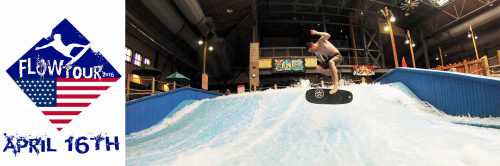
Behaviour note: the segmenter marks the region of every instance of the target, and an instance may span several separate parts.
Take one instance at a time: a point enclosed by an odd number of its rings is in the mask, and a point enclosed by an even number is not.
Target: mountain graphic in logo
[[[100,95],[106,92],[121,76],[117,70],[109,63],[101,53],[93,50],[90,42],[67,20],[65,19],[53,29],[51,34],[47,37],[43,38],[39,41],[11,66],[7,70],[7,72],[16,84],[44,116],[60,131],[85,110],[90,104],[98,99]]]

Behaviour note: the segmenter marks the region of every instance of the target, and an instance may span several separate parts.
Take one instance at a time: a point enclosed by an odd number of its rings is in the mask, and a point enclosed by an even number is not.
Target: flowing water
[[[354,99],[351,103],[343,105],[319,105],[310,103],[305,100],[305,87],[283,89],[233,95],[198,101],[184,108],[153,127],[127,136],[127,165],[223,166],[261,166],[284,165],[288,166],[325,165],[365,165],[369,166],[408,165],[420,166],[425,165],[451,165],[455,166],[470,165],[500,165],[500,129],[480,127],[461,124],[466,123],[500,125],[500,118],[479,119],[464,117],[453,117],[445,115],[417,98],[402,84],[384,85],[372,84],[346,86],[341,88],[353,92]]]

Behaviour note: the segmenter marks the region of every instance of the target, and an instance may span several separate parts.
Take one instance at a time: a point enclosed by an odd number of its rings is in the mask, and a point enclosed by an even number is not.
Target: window
[[[125,51],[127,51],[125,53],[126,57],[126,61],[129,62],[131,62],[132,58],[132,50],[129,48],[127,46]]]
[[[150,66],[150,59],[145,57],[144,60],[144,64],[148,66]]]
[[[139,75],[133,74],[132,73],[131,82],[138,84],[141,84],[141,77]]]
[[[136,66],[141,66],[142,59],[142,55],[140,53],[136,52],[134,55],[134,59],[133,64],[138,65]]]

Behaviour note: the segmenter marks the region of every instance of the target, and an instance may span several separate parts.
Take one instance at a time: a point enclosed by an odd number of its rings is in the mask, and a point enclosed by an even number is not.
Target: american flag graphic
[[[16,84],[20,87],[38,108],[49,120],[55,126],[58,131],[60,131],[67,125],[87,107],[104,92],[115,82],[120,78],[98,78],[94,79],[90,78],[82,78],[78,79],[72,78],[58,78],[36,79],[27,79],[23,78],[16,80]]]

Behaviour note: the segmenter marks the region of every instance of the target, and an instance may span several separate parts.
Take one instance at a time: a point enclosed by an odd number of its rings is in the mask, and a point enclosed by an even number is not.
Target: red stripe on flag
[[[115,82],[120,79],[118,78],[103,78],[97,79],[99,78],[94,79],[90,78],[82,78],[78,79],[72,78],[57,78],[57,82]]]
[[[78,99],[94,99],[99,97],[101,95],[97,94],[58,94],[57,97],[59,99],[68,98],[73,99],[77,98]]]
[[[41,112],[45,115],[79,115],[81,111],[43,111]]]
[[[72,121],[71,120],[71,119],[50,119],[50,122],[54,124],[67,124]]]
[[[108,86],[57,86],[57,90],[106,90],[110,87]]]
[[[90,105],[90,103],[58,103],[57,102],[56,107],[86,107]]]

